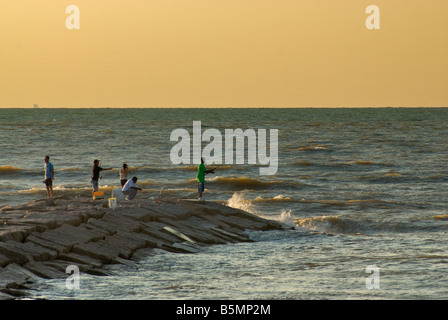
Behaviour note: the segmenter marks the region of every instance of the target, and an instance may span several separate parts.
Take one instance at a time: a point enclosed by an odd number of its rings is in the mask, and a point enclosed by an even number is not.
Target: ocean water
[[[103,277],[81,274],[80,290],[67,290],[63,280],[43,280],[29,293],[31,298],[64,299],[446,299],[448,295],[448,108],[266,109],[0,109],[0,206],[18,204],[45,196],[43,177],[44,156],[48,155],[55,168],[55,196],[70,197],[90,193],[90,168],[94,159],[100,159],[103,167],[115,170],[103,172],[99,188],[107,193],[119,185],[118,170],[125,161],[144,190],[137,196],[147,198],[162,196],[195,198],[197,194],[196,166],[192,164],[172,164],[169,153],[176,142],[169,141],[172,130],[183,128],[192,133],[193,121],[201,121],[202,129],[215,128],[224,134],[224,129],[278,129],[278,172],[272,176],[259,176],[260,164],[225,164],[206,180],[205,199],[213,200],[294,226],[294,230],[250,233],[253,243],[209,246],[196,254],[155,253],[131,266],[113,265],[109,267],[111,276]]]

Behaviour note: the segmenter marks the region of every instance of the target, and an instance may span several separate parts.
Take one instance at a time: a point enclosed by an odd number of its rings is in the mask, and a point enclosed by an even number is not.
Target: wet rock
[[[91,267],[99,268],[103,266],[103,264],[100,260],[84,255],[82,255],[72,252],[68,253],[62,253],[58,254],[58,259],[63,260],[61,261],[66,261],[70,264],[83,265],[93,266]]]
[[[13,262],[21,265],[29,261],[46,261],[44,260],[54,259],[58,254],[54,251],[37,245],[30,242],[24,243],[13,241],[8,241],[6,242],[0,243],[0,254],[1,254],[9,259]]]
[[[50,279],[68,277],[65,271],[68,265],[77,265],[80,271],[94,275],[107,275],[105,268],[108,264],[118,263],[131,265],[134,261],[162,251],[194,254],[207,245],[251,241],[244,230],[275,230],[285,228],[282,224],[255,216],[248,213],[213,202],[198,202],[175,199],[165,199],[156,201],[149,199],[141,199],[137,201],[122,201],[115,209],[107,208],[107,201],[94,201],[86,196],[71,200],[61,197],[48,202],[44,198],[16,207],[1,207],[0,215],[0,299],[8,299],[21,294],[24,288],[38,278]]]
[[[31,261],[22,266],[39,277],[46,279],[50,279],[63,278],[67,277],[67,274],[49,265],[47,265],[41,262]]]

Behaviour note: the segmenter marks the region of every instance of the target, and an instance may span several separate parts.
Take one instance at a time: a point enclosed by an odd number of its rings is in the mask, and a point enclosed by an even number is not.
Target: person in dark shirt
[[[112,168],[107,168],[105,169],[99,166],[99,160],[95,159],[91,168],[91,182],[93,189],[92,194],[93,194],[98,191],[98,182],[101,170],[102,171],[106,171],[114,169]]]

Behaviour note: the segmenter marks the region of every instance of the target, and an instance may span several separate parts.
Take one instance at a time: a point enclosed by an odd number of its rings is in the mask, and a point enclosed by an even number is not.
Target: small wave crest
[[[197,172],[198,168],[196,164],[196,166],[192,165],[194,166],[189,165],[191,166],[176,166],[167,168],[166,170],[183,170]],[[228,165],[219,165],[218,171],[219,170],[229,170],[234,169],[234,166]],[[207,169],[212,169],[216,167],[218,167],[218,165],[207,165]]]
[[[376,162],[370,161],[365,161],[360,160],[356,161],[352,161],[348,162],[348,164],[363,165],[372,165],[376,164]]]
[[[4,165],[5,166],[0,166],[0,173],[15,173],[21,171],[22,169],[18,167],[14,166]]]
[[[209,180],[209,182],[218,184],[221,186],[225,186],[233,188],[242,189],[260,189],[269,188],[277,185],[281,183],[280,181],[261,181],[256,179],[245,177],[236,177],[238,178],[230,177],[214,177]]]
[[[58,168],[54,170],[57,172],[85,172],[86,170],[82,168],[66,167],[68,168]]]
[[[293,166],[302,166],[306,167],[311,166],[314,164],[310,161],[304,160],[300,161],[298,161],[291,164]]]
[[[75,193],[82,192],[87,190],[91,191],[91,187],[70,187],[58,186],[54,186],[53,189],[56,193],[56,191],[67,193]],[[34,187],[27,189],[17,191],[17,193],[22,194],[38,194],[43,192],[47,192],[45,186],[42,187]],[[107,187],[101,187],[101,191],[108,191],[113,189],[111,188],[110,188],[106,186]],[[16,192],[11,192],[12,195]]]
[[[317,151],[326,150],[328,149],[323,146],[320,145],[316,146],[304,146],[299,148],[298,150],[301,151]]]
[[[264,198],[260,196],[259,196],[252,200],[255,202],[294,202],[295,200],[289,197],[283,195],[279,195],[271,198]]]
[[[349,200],[323,199],[316,199],[318,200],[310,199],[302,199],[298,202],[305,204],[319,204],[323,206],[330,207],[358,206],[365,207],[365,206],[378,207],[397,204],[393,202],[375,199],[353,199]]]

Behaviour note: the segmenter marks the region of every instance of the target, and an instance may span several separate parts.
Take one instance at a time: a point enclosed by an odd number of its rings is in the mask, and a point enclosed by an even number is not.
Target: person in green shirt
[[[204,192],[205,186],[205,175],[209,173],[214,173],[214,169],[206,170],[204,162],[205,162],[204,158],[202,156],[201,158],[201,162],[198,166],[197,178],[198,184],[198,196],[199,200],[202,200],[202,193]]]

